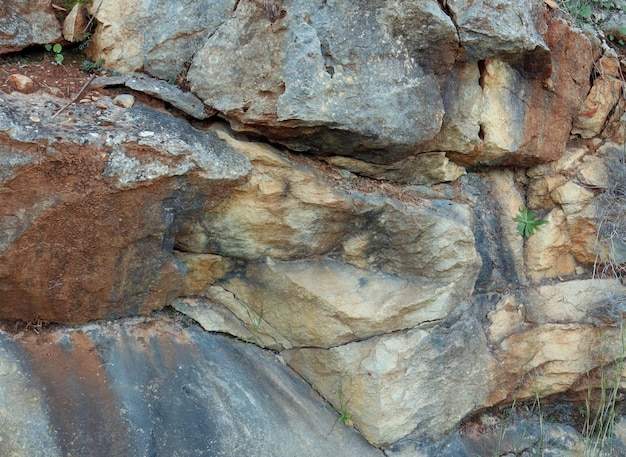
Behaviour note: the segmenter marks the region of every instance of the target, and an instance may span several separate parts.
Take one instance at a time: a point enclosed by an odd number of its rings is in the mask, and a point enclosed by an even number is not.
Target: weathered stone
[[[210,114],[205,108],[201,100],[189,92],[185,92],[176,86],[165,81],[159,80],[140,73],[134,73],[127,76],[120,76],[100,77],[95,79],[91,84],[92,87],[102,87],[124,85],[129,88],[149,95],[164,101],[170,104],[174,107],[191,116],[200,120],[208,118]]]
[[[622,96],[622,92],[624,84],[622,80],[609,76],[597,77],[590,92],[585,101],[581,111],[574,120],[572,133],[577,134],[584,138],[590,138],[600,133],[604,127],[608,116]]]
[[[221,113],[235,130],[263,134],[293,149],[328,154],[351,155],[378,163],[387,163],[413,151],[416,144],[432,139],[439,131],[443,114],[443,106],[435,77],[425,73],[409,54],[406,46],[386,36],[379,22],[379,8],[386,2],[376,1],[364,3],[295,0],[289,4],[288,12],[275,19],[267,15],[259,2],[240,2],[232,18],[224,23],[195,56],[187,77],[193,91],[208,105]]]
[[[455,308],[471,289],[475,275],[474,271],[467,271],[467,277],[450,283],[419,278],[407,280],[395,275],[358,268],[328,259],[289,261],[269,260],[250,264],[216,284],[230,292],[260,317],[267,329],[263,331],[277,340],[285,339],[293,346],[329,347],[348,342],[442,320]],[[213,299],[219,299],[208,292],[208,296]]]
[[[460,51],[459,38],[456,28],[449,16],[443,11],[439,3],[435,0],[416,2],[409,0],[393,0],[385,2],[380,16],[382,24],[389,28],[389,33],[392,37],[403,41],[412,57],[425,69],[438,74],[445,74],[451,69]]]
[[[123,0],[103,0],[89,4],[90,13],[94,16],[97,26],[89,46],[86,50],[88,56],[95,61],[101,58],[105,60],[107,68],[126,73],[143,70],[154,76],[165,80],[177,77],[191,61],[194,55],[202,46],[207,36],[215,32],[217,27],[230,16],[237,0],[184,0],[173,2],[166,0],[158,0],[130,2]]]
[[[306,451],[306,456],[323,457],[336,453],[348,457],[383,457],[384,453],[368,444],[354,429],[337,424],[337,414],[275,354],[224,336],[209,334],[194,326],[185,328],[163,317],[159,321],[143,319],[107,325],[89,325],[73,329],[41,330],[12,335],[0,331],[0,416],[2,445],[0,452],[3,456],[34,455],[43,457],[76,456],[143,456],[152,455],[198,457],[250,455],[261,457],[292,457]]]
[[[617,320],[617,316],[622,312],[623,301],[626,296],[626,288],[618,280],[598,279],[588,279],[586,280],[576,280],[542,286],[529,290],[526,297],[527,303],[525,317],[527,322],[541,325],[549,323],[570,323],[591,324],[601,327]]]
[[[350,157],[336,156],[329,157],[324,159],[328,163],[348,170],[354,173],[376,179],[392,181],[401,184],[424,185],[454,181],[466,173],[464,168],[452,163],[442,151],[438,153],[426,153],[413,156],[389,165],[380,165],[362,161]]]
[[[543,325],[531,326],[504,339],[498,346],[494,352],[495,357],[502,362],[495,374],[494,384],[496,387],[490,395],[489,401],[494,403],[520,401],[538,396],[541,398],[570,390],[578,380],[585,376],[596,367],[609,364],[623,356],[620,329],[616,326],[609,325],[601,327],[595,325],[570,323],[548,323]]]
[[[430,141],[419,145],[419,150],[428,151],[441,151],[454,152],[462,154],[469,154],[478,150],[482,147],[481,128],[483,105],[483,90],[480,84],[480,71],[477,63],[459,63],[446,74],[440,77],[440,84],[445,111],[440,132]],[[459,161],[462,156],[456,156]]]
[[[129,94],[122,94],[115,96],[113,99],[113,103],[118,106],[125,108],[129,108],[133,106],[135,102],[135,98],[133,95]]]
[[[204,298],[180,298],[173,301],[172,307],[181,313],[191,318],[199,324],[205,330],[209,332],[218,332],[234,336],[244,341],[248,341],[253,342],[261,347],[266,347],[262,340],[252,331],[248,329],[240,319],[229,309],[219,303],[210,301]]]
[[[29,77],[25,75],[19,74],[11,74],[7,79],[7,83],[13,88],[18,91],[22,93],[28,94],[33,92],[36,90],[34,81]]]
[[[0,54],[18,51],[32,45],[41,45],[56,42],[62,40],[61,25],[55,16],[50,0],[4,0],[0,6]]]
[[[480,263],[471,230],[472,216],[467,206],[445,200],[399,199],[357,191],[352,180],[325,174],[310,159],[296,162],[270,146],[234,139],[223,127],[215,126],[221,137],[248,156],[254,168],[249,182],[235,190],[229,199],[183,231],[177,239],[177,246],[184,251],[215,254],[239,259],[235,268],[216,282],[216,286],[233,294],[243,305],[233,302],[236,308],[246,307],[246,313],[253,312],[276,332],[268,332],[275,340],[286,339],[289,344],[326,347],[414,326],[424,322],[444,319],[472,289]],[[235,311],[245,321],[245,314]]]
[[[183,286],[184,272],[172,253],[174,238],[181,227],[191,218],[224,199],[232,187],[245,181],[250,165],[244,157],[209,133],[195,130],[180,120],[139,105],[129,109],[118,108],[111,103],[102,111],[89,104],[73,106],[59,115],[53,123],[49,121],[61,102],[52,98],[39,97],[35,99],[14,95],[1,95],[0,138],[2,169],[0,180],[3,208],[0,226],[0,317],[7,319],[37,320],[73,323],[145,312],[163,307],[177,295]],[[39,122],[31,121],[33,111],[37,113]],[[97,125],[106,125],[106,131],[99,130]]]
[[[443,84],[444,102],[446,109],[441,133],[431,142],[424,144],[420,149],[436,147],[449,152],[448,157],[456,162],[469,165],[476,164],[495,164],[527,167],[556,160],[562,155],[571,130],[571,124],[589,90],[589,79],[594,58],[591,42],[579,33],[573,30],[563,21],[549,19],[543,35],[551,50],[551,63],[545,59],[533,60],[529,54],[521,54],[527,59],[516,61],[503,57],[489,57],[478,65],[472,64],[464,68],[457,65],[458,76],[449,75]],[[461,98],[455,92],[462,89],[466,92]]]
[[[367,439],[375,445],[385,445],[414,434],[429,439],[438,438],[453,428],[462,417],[484,401],[489,391],[488,372],[495,367],[495,361],[489,353],[480,324],[474,319],[464,316],[457,321],[426,330],[418,329],[382,336],[329,349],[300,348],[283,352],[284,359],[339,409],[345,407],[352,415],[355,424]]]
[[[484,291],[501,288],[503,284],[514,287],[525,282],[523,247],[523,239],[517,232],[514,220],[520,209],[524,204],[521,194],[515,185],[515,175],[511,170],[495,169],[476,176],[467,182],[462,194],[466,198],[470,198],[471,205],[476,219],[474,232],[477,239],[476,244],[482,260],[482,265],[476,285],[476,290]]]
[[[84,3],[76,3],[64,20],[63,25],[63,37],[70,42],[76,42],[83,41],[88,37],[90,25],[87,8]]]
[[[500,55],[510,56],[514,58],[522,55],[526,56],[528,66],[537,65],[540,73],[544,71],[545,65],[549,65],[549,48],[542,38],[541,33],[541,25],[540,9],[543,5],[541,1],[537,0],[522,3],[508,0],[488,0],[481,2],[476,2],[468,0],[450,0],[445,2],[458,29],[459,37],[466,61],[478,61]]]
[[[230,259],[211,254],[202,254],[174,251],[176,258],[184,264],[186,271],[184,288],[181,292],[182,295],[201,295],[220,278],[232,269],[232,262]]]
[[[555,278],[575,273],[576,263],[571,252],[572,244],[567,227],[563,210],[559,208],[555,208],[544,218],[548,223],[542,226],[526,240],[525,259],[525,264],[528,276],[534,282],[547,278]]]
[[[235,195],[221,205],[218,211],[210,212],[178,237],[177,243],[181,250],[200,253],[212,253],[231,257],[256,260],[267,256],[284,260],[311,257],[327,253],[337,246],[353,224],[354,215],[351,210],[351,203],[341,192],[310,166],[298,163],[269,145],[235,139],[223,126],[217,124],[212,127],[219,137],[246,155],[254,166],[249,182],[235,190]]]

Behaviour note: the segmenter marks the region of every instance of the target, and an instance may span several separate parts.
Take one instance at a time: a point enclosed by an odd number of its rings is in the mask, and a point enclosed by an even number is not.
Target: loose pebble
[[[20,92],[27,94],[31,93],[35,91],[35,87],[34,82],[30,77],[20,74],[12,74],[8,77],[7,82],[11,87]]]
[[[128,108],[132,107],[133,106],[135,101],[135,97],[133,95],[127,94],[120,94],[113,99],[114,104],[121,107]]]

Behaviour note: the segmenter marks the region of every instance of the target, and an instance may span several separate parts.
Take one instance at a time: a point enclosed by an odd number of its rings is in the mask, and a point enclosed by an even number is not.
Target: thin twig
[[[55,117],[81,97],[81,96],[95,77],[95,74],[92,74],[89,79],[80,90],[76,96],[69,102],[64,106],[57,111],[49,120],[53,120]]]

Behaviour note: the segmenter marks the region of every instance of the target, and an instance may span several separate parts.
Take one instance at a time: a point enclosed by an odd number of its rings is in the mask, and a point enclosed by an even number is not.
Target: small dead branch
[[[52,120],[63,111],[80,98],[94,78],[95,78],[95,74],[92,74],[89,79],[84,85],[73,99],[57,111],[50,119],[51,120]]]

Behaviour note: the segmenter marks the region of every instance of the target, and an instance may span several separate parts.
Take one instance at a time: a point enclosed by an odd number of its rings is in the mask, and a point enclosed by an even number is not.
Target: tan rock
[[[527,301],[525,308],[527,321],[534,324],[565,323],[591,324],[601,327],[616,321],[620,311],[619,307],[626,295],[626,288],[619,281],[604,279],[585,279],[540,286],[529,290],[526,297]]]
[[[288,340],[290,346],[305,346],[328,347],[441,320],[447,316],[471,290],[476,271],[467,272],[468,279],[459,279],[455,282],[437,281],[420,278],[408,280],[393,275],[358,268],[327,259],[289,261],[268,260],[250,265],[238,274],[220,281],[218,285],[233,294],[239,301],[262,318],[277,333],[267,333],[277,340]],[[209,295],[218,301],[219,297]]]
[[[518,302],[514,295],[505,295],[499,301],[491,312],[487,316],[489,323],[487,331],[490,342],[494,343],[522,329],[525,323],[526,317],[526,310],[524,305]]]
[[[567,178],[560,174],[552,174],[539,177],[530,181],[527,191],[527,203],[529,207],[539,209],[552,209],[556,203],[552,197],[552,193],[555,189],[560,187],[567,183]]]
[[[567,228],[563,209],[555,208],[544,218],[549,222],[542,226],[526,240],[525,263],[529,278],[535,282],[543,279],[575,274],[576,263],[571,252],[572,243]]]
[[[416,155],[389,165],[378,165],[348,157],[334,156],[323,159],[332,164],[363,176],[396,182],[401,184],[424,185],[454,181],[466,173],[464,168],[449,161],[444,152],[436,152]]]
[[[574,120],[573,124],[572,133],[577,134],[584,138],[590,138],[599,134],[605,125],[608,115],[615,106],[622,95],[622,91],[624,84],[621,79],[608,76],[601,76],[596,79],[590,92],[586,99],[580,112]]]
[[[464,317],[449,328],[439,327],[428,330],[418,329],[382,336],[329,349],[302,348],[283,352],[284,359],[339,409],[344,407],[351,413],[355,424],[370,443],[381,446],[412,435],[433,439],[446,433],[468,412],[483,403],[489,390],[488,373],[495,368],[495,362],[489,353],[483,333],[476,321]]]
[[[582,185],[593,188],[605,188],[608,184],[608,179],[607,168],[603,159],[596,156],[585,156],[583,159],[583,164],[577,169],[576,176]]]
[[[78,42],[83,41],[86,39],[89,32],[89,26],[90,26],[87,8],[84,3],[76,3],[74,6],[66,17],[63,23],[63,37],[70,42]]]
[[[175,257],[184,264],[186,271],[184,288],[181,292],[181,295],[201,295],[220,278],[224,276],[232,267],[232,260],[227,258],[211,254],[201,254],[177,251],[174,251]]]
[[[590,202],[593,198],[595,194],[586,188],[571,181],[567,181],[562,185],[557,187],[550,192],[550,196],[552,197],[553,201],[560,205],[570,205]]]
[[[227,308],[220,304],[204,298],[188,298],[179,298],[173,301],[172,307],[181,313],[190,317],[201,325],[204,330],[211,332],[217,332],[229,334],[246,341],[253,342],[262,347],[267,347],[259,337],[252,331]]]
[[[529,330],[517,333],[505,338],[495,351],[495,356],[503,362],[498,369],[495,382],[498,387],[492,393],[490,400],[511,402],[534,398],[540,398],[567,391],[582,377],[598,366],[610,363],[623,355],[621,337],[619,328],[611,326],[599,327],[595,325],[551,323],[530,328]]]
[[[36,90],[34,81],[29,77],[25,75],[19,74],[11,74],[7,79],[7,83],[13,88],[18,91],[22,93],[29,94]]]

